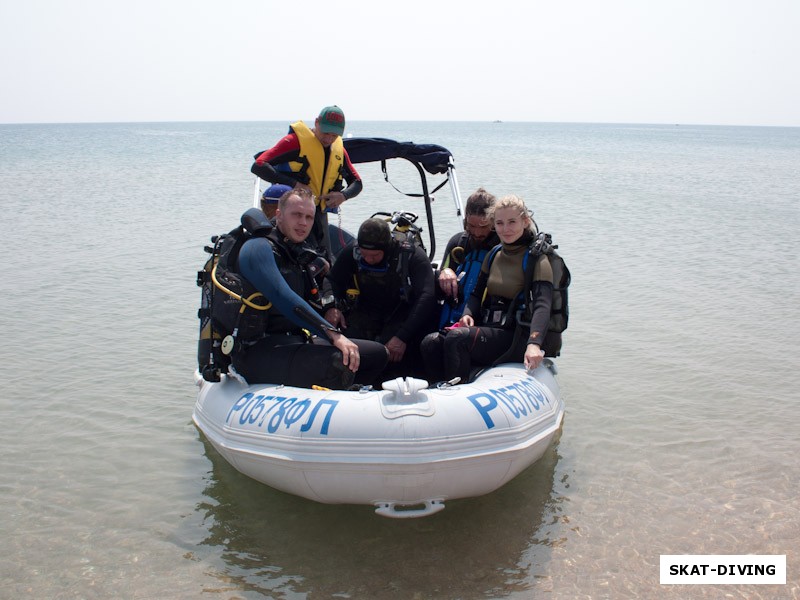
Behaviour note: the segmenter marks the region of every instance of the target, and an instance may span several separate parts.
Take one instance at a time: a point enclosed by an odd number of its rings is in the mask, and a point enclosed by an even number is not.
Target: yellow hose
[[[259,296],[264,297],[259,291],[246,298],[224,287],[217,279],[216,274],[217,264],[215,264],[211,272],[211,277],[213,282],[216,287],[230,296],[238,300],[247,306],[256,310],[267,310],[272,307],[272,303],[270,302],[266,305],[260,305],[254,304],[251,300]],[[240,311],[241,313],[244,309],[244,305]]]

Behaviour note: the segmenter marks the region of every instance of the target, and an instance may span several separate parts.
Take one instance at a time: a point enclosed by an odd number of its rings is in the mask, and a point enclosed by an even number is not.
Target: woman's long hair
[[[533,211],[528,209],[521,197],[512,194],[504,196],[495,202],[490,211],[490,218],[494,222],[494,216],[497,210],[509,208],[514,209],[518,212],[521,217],[528,220],[528,232],[532,235],[538,234],[538,227],[533,217]]]

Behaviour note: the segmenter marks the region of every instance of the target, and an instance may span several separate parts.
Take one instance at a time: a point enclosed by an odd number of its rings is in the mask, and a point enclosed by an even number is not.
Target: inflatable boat
[[[196,375],[199,392],[193,415],[194,423],[224,459],[243,474],[279,490],[324,503],[373,505],[379,515],[398,518],[422,517],[441,511],[448,500],[485,495],[504,485],[542,456],[562,426],[564,406],[556,379],[556,364],[547,357],[539,367],[530,373],[519,363],[497,365],[480,372],[468,382],[443,382],[435,385],[410,377],[384,381],[380,390],[366,389],[344,391],[299,387],[267,384],[249,385],[239,378],[224,374],[217,383]],[[381,161],[386,179],[386,159],[403,158],[417,166],[422,182],[421,194],[407,194],[425,200],[431,259],[435,250],[431,201],[425,172],[447,176],[438,189],[449,182],[459,218],[462,208],[451,154],[440,146],[372,138],[344,140],[352,162]]]
[[[428,387],[427,381],[403,377],[383,383],[383,390],[337,391],[262,385],[248,386],[228,376],[216,384],[197,378],[200,391],[192,419],[219,453],[240,472],[277,489],[319,502],[375,505],[377,514],[390,517],[421,517],[443,510],[446,500],[484,495],[499,488],[541,457],[561,427],[564,411],[552,360],[546,359],[541,367],[529,374],[521,364],[505,364],[489,369],[469,384]]]

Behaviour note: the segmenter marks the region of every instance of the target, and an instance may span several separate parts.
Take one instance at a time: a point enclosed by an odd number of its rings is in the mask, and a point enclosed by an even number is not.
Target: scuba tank
[[[200,321],[198,345],[198,370],[205,380],[213,382],[220,381],[221,374],[226,372],[231,362],[231,353],[240,348],[239,337],[248,338],[257,336],[264,328],[266,312],[272,305],[240,275],[234,269],[242,244],[255,235],[267,235],[273,227],[260,209],[251,208],[241,216],[241,225],[228,233],[211,237],[212,246],[205,246],[203,250],[211,255],[197,274],[197,284],[201,289],[201,304],[197,314]]]

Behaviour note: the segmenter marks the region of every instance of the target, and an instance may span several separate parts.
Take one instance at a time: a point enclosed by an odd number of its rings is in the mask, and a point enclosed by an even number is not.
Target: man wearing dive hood
[[[340,326],[351,336],[378,341],[387,347],[390,362],[395,364],[392,371],[400,375],[412,374],[420,368],[418,347],[422,337],[432,328],[436,308],[434,276],[430,261],[422,248],[410,242],[399,242],[393,238],[388,224],[384,219],[372,218],[361,224],[356,242],[345,248],[327,276],[338,305],[326,312],[326,318],[335,325]]]

